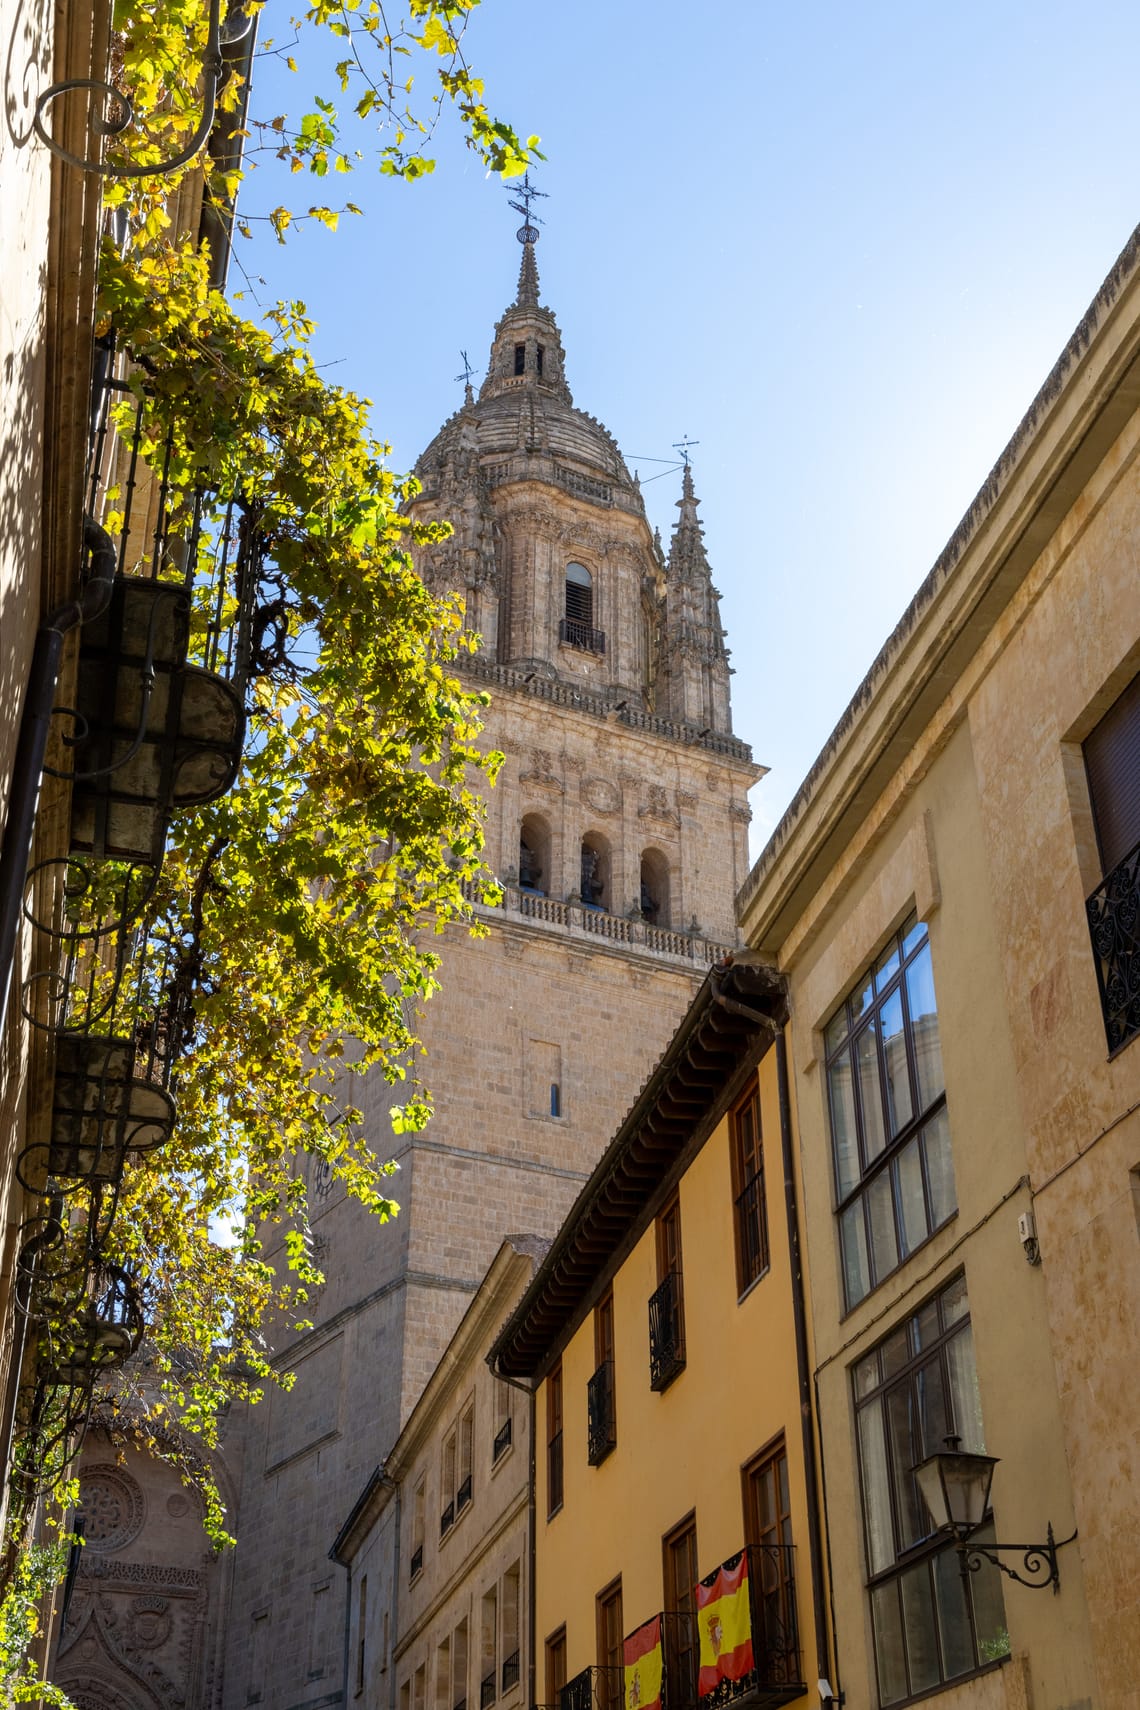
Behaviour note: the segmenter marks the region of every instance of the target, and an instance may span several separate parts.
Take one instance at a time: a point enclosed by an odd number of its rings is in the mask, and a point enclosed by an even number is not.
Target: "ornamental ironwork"
[[[616,1445],[616,1420],[614,1370],[614,1361],[603,1361],[588,1381],[587,1390],[588,1434],[588,1461],[591,1466],[597,1466]]]
[[[604,631],[595,629],[588,623],[571,618],[562,618],[559,625],[559,640],[572,647],[600,655],[604,654],[606,649],[606,640]]]
[[[681,1280],[677,1271],[669,1271],[649,1300],[649,1330],[651,1389],[662,1390],[685,1368],[685,1357],[682,1308]]]
[[[1136,845],[1088,898],[1086,906],[1108,1048],[1112,1054],[1140,1032],[1140,844]]]

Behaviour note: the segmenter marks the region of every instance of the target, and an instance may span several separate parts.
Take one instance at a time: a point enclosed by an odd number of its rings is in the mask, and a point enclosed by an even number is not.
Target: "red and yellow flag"
[[[624,1686],[624,1710],[661,1710],[663,1672],[662,1619],[659,1613],[623,1640]]]
[[[703,1697],[714,1691],[723,1681],[738,1681],[751,1672],[754,1666],[752,1639],[747,1552],[743,1551],[695,1586],[699,1640],[698,1696]]]

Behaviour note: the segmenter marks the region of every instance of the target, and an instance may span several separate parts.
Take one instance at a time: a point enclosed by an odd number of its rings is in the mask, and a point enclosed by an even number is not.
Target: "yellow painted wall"
[[[657,1284],[655,1233],[651,1224],[614,1279],[617,1445],[596,1469],[587,1462],[587,1383],[595,1368],[593,1313],[578,1328],[563,1355],[564,1503],[557,1516],[546,1520],[546,1384],[539,1394],[537,1477],[536,1600],[539,1696],[544,1692],[543,1646],[546,1636],[566,1624],[568,1678],[596,1660],[595,1597],[621,1573],[624,1629],[627,1634],[663,1606],[662,1537],[695,1509],[699,1572],[706,1575],[744,1543],[741,1467],[783,1431],[788,1455],[801,1650],[805,1678],[816,1679],[807,1524],[774,1052],[770,1051],[759,1068],[771,1267],[738,1303],[728,1122],[721,1121],[680,1182],[686,1368],[663,1393],[649,1389],[648,1301]]]

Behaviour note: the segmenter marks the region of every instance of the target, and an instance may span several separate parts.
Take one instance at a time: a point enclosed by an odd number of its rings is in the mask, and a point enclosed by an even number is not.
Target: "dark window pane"
[[[897,1545],[899,1553],[927,1536],[928,1522],[925,1507],[921,1500],[911,1470],[922,1457],[917,1451],[918,1446],[913,1417],[910,1387],[904,1384],[888,1393],[886,1400],[887,1425],[897,1512]]]
[[[919,1693],[940,1683],[940,1670],[936,1629],[931,1594],[929,1564],[924,1561],[900,1577],[899,1582],[909,1661],[912,1693]]]
[[[936,1355],[931,1361],[921,1367],[916,1374],[914,1382],[917,1401],[919,1434],[916,1445],[918,1461],[944,1447],[944,1440],[952,1429],[948,1408],[941,1359]]]
[[[981,1568],[975,1573],[971,1573],[969,1589],[973,1607],[979,1662],[984,1663],[997,1660],[1010,1653],[1010,1639],[1005,1616],[1000,1571],[983,1558]],[[977,1534],[978,1542],[993,1544],[995,1534],[991,1525]]]
[[[894,1220],[893,1199],[889,1169],[884,1169],[872,1182],[866,1193],[871,1231],[873,1272],[877,1282],[898,1266],[899,1258]]]
[[[925,1239],[928,1233],[919,1142],[917,1136],[909,1142],[900,1155],[897,1163],[898,1193],[901,1218],[904,1253],[908,1254]]]
[[[860,1172],[854,1101],[849,1052],[845,1053],[831,1065],[828,1074],[831,1108],[831,1121],[836,1165],[837,1195],[840,1200],[844,1199],[858,1181]]]
[[[967,1593],[957,1549],[950,1548],[939,1553],[933,1560],[935,1600],[945,1679],[973,1670],[977,1665],[967,1600]]]
[[[945,1089],[929,944],[927,945],[906,970],[906,982],[918,1082],[920,1111],[926,1109]]]
[[[938,1228],[957,1210],[957,1204],[947,1111],[944,1106],[922,1130],[927,1170],[932,1228]]]
[[[909,1362],[911,1352],[908,1331],[908,1326],[904,1324],[881,1343],[882,1372],[885,1381]]]
[[[841,1238],[847,1305],[852,1306],[864,1297],[869,1290],[870,1282],[862,1200],[858,1200],[841,1215]]]
[[[898,1583],[892,1581],[871,1593],[880,1704],[886,1707],[909,1696],[907,1682],[904,1645],[898,1599]]]
[[[919,1350],[929,1347],[938,1340],[941,1333],[937,1298],[926,1303],[915,1316],[913,1323],[916,1330],[917,1346]]]
[[[876,1021],[873,1017],[856,1041],[856,1055],[860,1094],[865,1155],[865,1163],[869,1163],[883,1151],[885,1143],[879,1074]]]
[[[913,1114],[905,1041],[901,992],[896,990],[882,1006],[880,1014],[887,1084],[888,1119],[892,1137],[909,1123]]]

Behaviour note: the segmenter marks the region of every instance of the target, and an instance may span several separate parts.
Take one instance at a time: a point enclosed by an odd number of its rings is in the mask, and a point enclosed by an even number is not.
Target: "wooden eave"
[[[766,1048],[786,1019],[786,986],[776,970],[746,955],[711,969],[660,1061],[579,1196],[527,1290],[490,1350],[487,1363],[504,1377],[539,1377],[550,1353],[580,1315],[595,1288],[645,1216],[653,1196],[725,1092],[737,1068],[757,1047]]]

